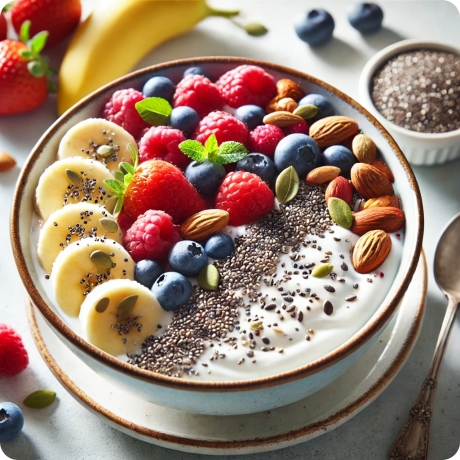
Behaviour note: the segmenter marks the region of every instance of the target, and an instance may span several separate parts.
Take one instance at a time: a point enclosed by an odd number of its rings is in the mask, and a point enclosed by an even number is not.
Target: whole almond
[[[312,124],[310,128],[309,134],[321,148],[341,143],[351,136],[358,133],[359,128],[357,122],[350,118],[343,116],[330,116],[319,120]]]
[[[405,220],[404,214],[400,209],[392,207],[373,207],[375,208],[370,208],[357,212],[353,214],[353,223],[350,230],[357,235],[362,235],[373,230],[383,230],[388,233],[392,233],[398,231],[403,227]]]
[[[183,239],[197,241],[197,242],[202,241],[210,236],[223,230],[227,226],[229,219],[229,212],[217,209],[208,209],[197,213],[188,218],[180,227],[180,234]]]
[[[298,84],[293,81],[289,79],[281,79],[276,83],[277,93],[281,98],[291,98],[297,102],[306,95],[305,94]]]
[[[392,245],[391,237],[384,230],[374,230],[366,233],[360,238],[353,249],[352,260],[353,266],[358,273],[365,274],[377,269],[386,259],[391,249]]]
[[[16,164],[16,162],[14,158],[10,155],[4,152],[0,152],[0,172],[8,171],[9,170],[13,168]]]
[[[332,180],[329,184],[326,189],[325,196],[326,204],[328,204],[328,200],[333,197],[338,198],[344,201],[351,207],[353,203],[353,190],[351,185],[349,181],[341,176],[339,176]]]
[[[375,160],[377,151],[376,146],[373,140],[368,136],[364,134],[358,134],[353,138],[352,145],[352,151],[355,156],[359,162],[368,164],[372,164]]]
[[[388,179],[391,183],[395,183],[395,179],[393,174],[389,168],[384,162],[380,161],[376,161],[372,163],[372,165],[381,171]]]
[[[267,114],[263,119],[264,124],[274,125],[280,127],[286,127],[304,121],[302,117],[293,114],[287,111],[277,111],[272,113]]]
[[[340,168],[332,166],[323,166],[314,169],[308,173],[306,179],[306,183],[310,185],[318,185],[326,183],[331,181],[337,177],[341,172]]]
[[[400,208],[400,202],[398,196],[394,195],[388,195],[376,198],[371,198],[360,205],[360,210],[372,208],[377,207],[391,207]]]
[[[394,191],[390,182],[384,174],[378,169],[371,165],[363,163],[355,163],[351,170],[351,181],[357,192],[365,199],[374,198],[387,195],[393,195]]]
[[[294,112],[298,105],[294,99],[286,97],[282,98],[281,96],[277,96],[272,99],[266,107],[267,114],[272,112],[281,111]]]

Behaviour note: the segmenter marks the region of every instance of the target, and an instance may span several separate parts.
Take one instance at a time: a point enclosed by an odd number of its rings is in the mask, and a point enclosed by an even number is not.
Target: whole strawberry
[[[0,377],[11,376],[17,375],[25,369],[29,362],[28,355],[21,338],[14,330],[5,324],[0,324]]]
[[[7,23],[5,18],[3,14],[0,11],[0,41],[5,40],[7,36]]]
[[[18,35],[23,23],[27,20],[31,21],[31,34],[33,35],[43,30],[49,31],[49,38],[46,44],[47,49],[57,44],[70,35],[79,23],[82,10],[80,0],[15,0],[11,12],[12,23]]]

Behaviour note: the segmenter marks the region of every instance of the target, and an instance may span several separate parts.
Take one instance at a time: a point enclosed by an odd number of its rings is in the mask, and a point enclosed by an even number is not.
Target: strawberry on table
[[[0,12],[0,41],[5,40],[7,36],[7,23],[4,15]]]

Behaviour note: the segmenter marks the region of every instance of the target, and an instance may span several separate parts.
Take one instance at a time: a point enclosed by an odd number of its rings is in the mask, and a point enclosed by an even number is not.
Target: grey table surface
[[[357,99],[358,78],[363,65],[375,52],[403,38],[435,39],[460,44],[460,13],[453,4],[445,1],[379,1],[386,13],[385,26],[379,34],[363,38],[347,24],[346,16],[347,1],[244,0],[213,1],[214,6],[242,8],[246,21],[261,21],[271,30],[265,37],[255,38],[247,36],[232,24],[221,18],[208,18],[187,34],[163,44],[144,59],[138,67],[174,59],[204,55],[232,55],[263,59],[299,69],[323,79]],[[33,343],[25,315],[25,293],[15,266],[9,242],[8,219],[16,181],[29,152],[41,135],[56,118],[54,97],[49,97],[44,106],[30,114],[0,118],[0,149],[12,153],[19,162],[16,168],[0,177],[0,321],[13,325],[22,335],[30,355],[30,367],[19,376],[0,379],[0,399],[19,403],[27,394],[39,388],[53,389],[58,395],[56,404],[39,412],[24,408],[26,423],[23,433],[15,440],[2,446],[5,455],[17,460],[60,460],[64,458],[82,460],[129,459],[190,460],[205,457],[165,449],[136,440],[109,427],[72,399],[54,378],[40,357]],[[426,313],[420,337],[408,361],[395,379],[378,399],[350,421],[337,429],[311,441],[278,451],[247,456],[254,460],[317,458],[326,459],[385,459],[405,419],[428,369],[446,304],[433,279],[432,264],[436,242],[443,227],[451,217],[460,211],[460,160],[439,166],[414,168],[423,196],[426,222],[424,244],[429,270],[429,282]],[[443,365],[433,417],[430,459],[441,460],[453,457],[460,445],[460,370],[458,352],[460,345],[460,324],[457,319]],[[293,19],[307,9],[321,6],[328,9],[337,21],[333,42],[315,50],[310,49],[295,36],[292,25]],[[52,52],[52,59],[58,64],[64,45]],[[85,0],[85,12],[91,9],[93,0]]]

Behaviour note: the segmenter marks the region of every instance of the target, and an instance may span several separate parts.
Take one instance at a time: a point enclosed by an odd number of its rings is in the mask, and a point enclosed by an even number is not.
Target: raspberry
[[[260,67],[249,65],[243,65],[229,71],[219,78],[216,84],[219,88],[222,95],[228,105],[235,108],[245,105],[254,104],[264,108],[276,94],[276,83],[273,77]]]
[[[302,121],[294,124],[284,128],[283,131],[286,136],[292,134],[296,133],[300,133],[308,135],[309,133],[309,127],[308,123],[304,120]]]
[[[276,147],[278,144],[285,136],[281,128],[273,125],[262,125],[257,127],[249,133],[249,137],[247,143],[248,150],[252,153],[261,153],[273,158]]]
[[[209,136],[214,133],[217,139],[218,144],[228,141],[233,141],[245,144],[248,136],[248,130],[246,125],[227,112],[216,111],[203,118],[197,127],[192,138],[200,142],[204,145]]]
[[[146,259],[161,261],[166,260],[166,256],[173,245],[181,240],[179,230],[179,226],[173,224],[171,216],[162,211],[150,210],[139,216],[132,226],[127,232],[123,242],[124,246],[135,262]]]
[[[149,210],[160,210],[169,214],[175,223],[179,224],[192,215],[205,209],[206,205],[197,191],[187,180],[180,169],[170,163],[159,160],[149,160],[139,165],[135,172],[132,182],[128,186],[125,193],[123,210],[129,218],[135,220],[142,214]]]
[[[229,225],[237,226],[248,224],[257,220],[270,211],[273,206],[274,197],[273,193],[264,181],[257,175],[243,171],[238,171],[227,174],[218,191],[216,198],[216,208],[224,210],[230,213]]]
[[[148,125],[140,116],[135,107],[136,103],[143,100],[144,96],[140,92],[133,89],[124,89],[115,92],[110,100],[106,105],[104,111],[104,116],[106,119],[115,123],[122,127],[132,135],[136,140],[140,137],[142,132]]]
[[[174,107],[183,106],[187,106],[192,108],[197,111],[201,118],[212,112],[216,110],[222,110],[224,105],[224,101],[216,85],[202,75],[188,75],[176,86],[176,90],[174,96]]]
[[[5,324],[0,324],[0,377],[11,376],[17,375],[25,369],[29,363],[28,355],[21,338],[14,330]]]
[[[183,133],[179,130],[164,126],[159,126],[157,127],[151,127],[144,135],[140,141],[139,146],[139,158],[141,163],[148,160],[163,160],[173,164],[178,167],[183,169],[190,163],[190,159],[179,149],[178,145],[183,141],[187,140]]]

